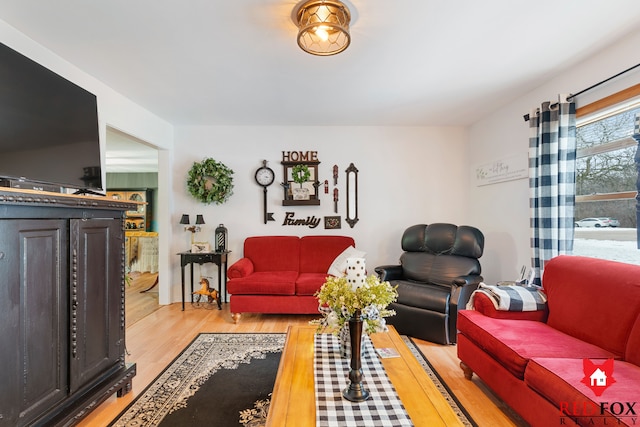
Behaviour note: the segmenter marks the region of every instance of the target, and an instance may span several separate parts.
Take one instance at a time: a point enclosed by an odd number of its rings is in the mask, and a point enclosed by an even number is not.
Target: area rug
[[[286,334],[276,334],[200,333],[188,346],[110,425],[114,427],[129,426],[149,427],[188,426],[240,426],[255,427],[264,424]]]
[[[285,341],[286,334],[264,334],[201,333],[185,349],[109,426],[117,427],[221,426],[262,427],[265,423],[280,358]],[[435,372],[427,360],[410,338],[402,338],[465,426],[476,426],[472,419]]]

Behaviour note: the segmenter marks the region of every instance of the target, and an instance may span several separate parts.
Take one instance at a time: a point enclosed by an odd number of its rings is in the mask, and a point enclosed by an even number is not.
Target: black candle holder
[[[356,310],[354,314],[349,320],[349,327],[351,350],[351,356],[349,377],[350,383],[348,387],[343,392],[343,397],[348,400],[354,402],[361,402],[366,400],[370,397],[370,393],[365,389],[362,381],[363,377],[363,373],[361,365],[361,340],[363,323],[360,310]]]

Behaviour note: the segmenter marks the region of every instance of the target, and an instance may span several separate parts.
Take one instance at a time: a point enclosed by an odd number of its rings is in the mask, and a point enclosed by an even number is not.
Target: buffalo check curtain
[[[531,233],[532,267],[536,273],[535,283],[540,285],[545,262],[558,255],[572,253],[574,232],[575,178],[576,145],[575,110],[575,103],[567,101],[567,95],[560,95],[558,103],[545,102],[537,109],[530,113],[529,160],[530,229]]]

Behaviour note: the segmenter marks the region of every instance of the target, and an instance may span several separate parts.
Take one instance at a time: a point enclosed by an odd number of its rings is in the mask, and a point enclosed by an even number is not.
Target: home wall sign
[[[314,162],[318,162],[317,151],[308,151],[304,152],[300,151],[282,151],[282,161],[285,162],[303,163]]]
[[[321,223],[321,218],[317,218],[314,216],[308,216],[305,218],[295,218],[295,212],[286,212],[284,220],[281,226],[307,226],[312,229],[317,227]]]
[[[284,194],[282,206],[304,205],[320,205],[319,190],[321,183],[318,176],[318,166],[320,163],[316,151],[283,151],[282,156],[283,174],[284,180],[281,184],[283,188]],[[309,196],[300,196],[293,194],[301,192],[298,190],[303,190]]]

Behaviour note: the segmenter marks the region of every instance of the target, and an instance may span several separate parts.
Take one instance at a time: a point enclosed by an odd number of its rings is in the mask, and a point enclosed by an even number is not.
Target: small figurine
[[[221,301],[218,292],[214,289],[209,286],[209,282],[207,278],[202,277],[200,281],[201,288],[199,290],[192,293],[194,295],[198,295],[198,299],[197,302],[199,302],[202,296],[207,296],[207,301],[211,304],[215,300],[217,303],[218,309],[221,310]]]

